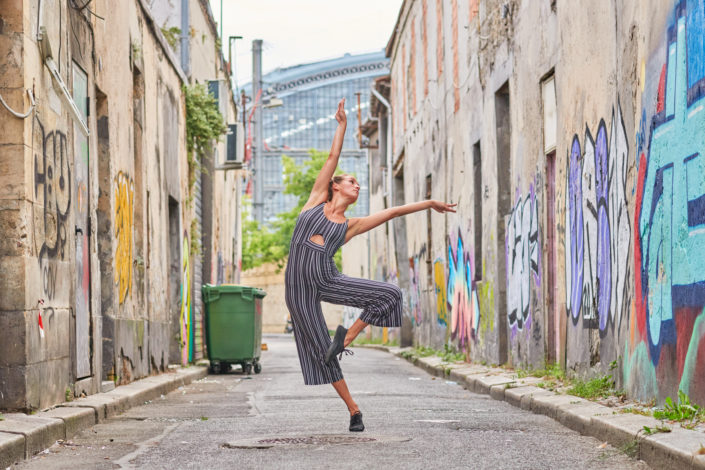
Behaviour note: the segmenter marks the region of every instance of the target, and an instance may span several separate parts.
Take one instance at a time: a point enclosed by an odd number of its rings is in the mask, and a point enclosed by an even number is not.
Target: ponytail
[[[331,201],[333,197],[333,184],[340,184],[344,179],[346,175],[337,175],[332,178],[329,182],[328,187],[328,201]]]

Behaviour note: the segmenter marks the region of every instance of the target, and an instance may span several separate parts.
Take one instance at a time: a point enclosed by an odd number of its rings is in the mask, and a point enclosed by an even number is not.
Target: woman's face
[[[350,175],[345,175],[343,181],[337,184],[339,190],[342,196],[353,201],[357,200],[359,194],[360,186],[355,177]]]

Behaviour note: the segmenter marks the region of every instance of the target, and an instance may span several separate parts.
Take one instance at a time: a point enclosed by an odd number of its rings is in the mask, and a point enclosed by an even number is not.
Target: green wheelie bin
[[[227,284],[216,285],[204,284],[202,288],[202,295],[205,307],[206,343],[211,373],[225,373],[229,371],[231,364],[240,364],[245,374],[251,374],[252,370],[257,374],[261,372],[262,367],[260,362],[262,330],[262,299],[267,294],[264,290],[246,286]]]

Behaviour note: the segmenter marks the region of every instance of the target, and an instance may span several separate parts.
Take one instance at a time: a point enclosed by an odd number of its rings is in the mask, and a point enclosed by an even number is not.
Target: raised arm
[[[345,243],[355,236],[366,232],[396,217],[428,209],[433,209],[440,213],[451,212],[456,212],[455,207],[458,204],[450,204],[436,200],[427,200],[399,206],[395,206],[365,217],[350,219],[345,237]]]
[[[302,209],[302,211],[309,209],[327,200],[329,182],[333,176],[337,167],[339,158],[341,152],[347,124],[346,115],[344,107],[345,103],[345,97],[339,102],[335,117],[338,123],[329,156],[322,168],[315,182],[308,200]]]

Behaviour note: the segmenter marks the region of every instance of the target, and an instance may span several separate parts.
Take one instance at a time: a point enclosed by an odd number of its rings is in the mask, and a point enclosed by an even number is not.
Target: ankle
[[[346,334],[344,341],[344,347],[348,347],[354,340],[357,335],[348,330],[348,331]]]

